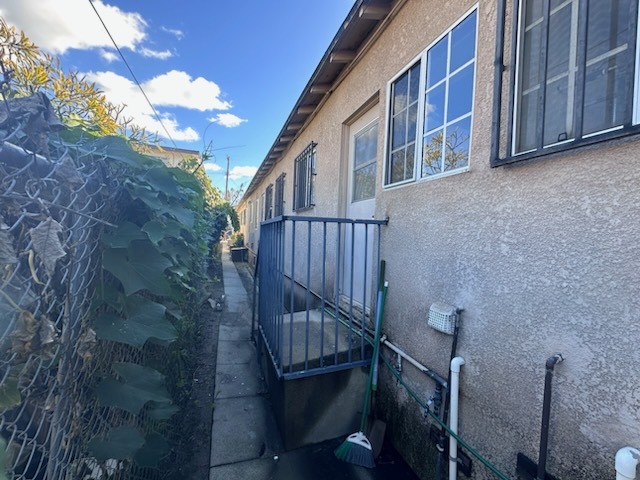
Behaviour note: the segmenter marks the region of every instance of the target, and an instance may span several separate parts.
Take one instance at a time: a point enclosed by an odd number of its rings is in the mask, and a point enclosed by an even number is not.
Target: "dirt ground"
[[[214,310],[208,300],[209,298],[218,299],[224,292],[221,263],[219,253],[210,263],[208,270],[210,281],[205,285],[206,291],[200,296],[203,300],[201,305],[198,326],[197,364],[194,373],[192,392],[193,415],[195,418],[192,436],[193,455],[189,471],[191,480],[207,480],[209,476],[209,466],[211,443],[211,429],[213,414],[213,399],[215,384],[216,363],[219,327],[222,313]]]

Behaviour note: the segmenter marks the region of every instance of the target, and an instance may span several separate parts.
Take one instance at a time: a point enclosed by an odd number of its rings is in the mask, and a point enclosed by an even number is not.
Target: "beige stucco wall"
[[[285,213],[290,214],[294,159],[312,140],[318,143],[315,208],[304,215],[341,216],[345,188],[344,123],[371,97],[379,94],[380,129],[376,219],[390,217],[389,225],[383,229],[382,252],[390,285],[383,328],[391,340],[424,364],[446,376],[451,338],[428,328],[426,319],[430,303],[444,302],[465,308],[457,352],[467,360],[461,374],[461,436],[510,477],[514,479],[517,451],[537,460],[546,357],[561,351],[567,361],[557,366],[553,389],[548,471],[562,480],[614,478],[613,461],[616,450],[626,445],[640,447],[640,243],[640,199],[639,140],[635,138],[573,151],[519,165],[495,168],[489,166],[491,132],[496,2],[489,0],[479,2],[479,32],[470,172],[389,189],[381,189],[385,126],[386,83],[474,5],[474,1],[446,1],[410,0],[364,57],[328,99],[307,129],[303,131],[263,185],[271,184],[282,171],[287,172]],[[389,375],[383,375],[384,417],[390,420],[389,435],[420,474],[426,477],[427,424],[421,411]],[[434,385],[407,366],[404,375],[426,397]],[[474,478],[496,478],[476,461]]]

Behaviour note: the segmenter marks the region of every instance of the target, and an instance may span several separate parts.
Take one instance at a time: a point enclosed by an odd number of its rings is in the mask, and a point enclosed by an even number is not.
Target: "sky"
[[[23,32],[43,50],[60,58],[62,69],[79,71],[97,85],[112,103],[126,105],[123,115],[160,137],[161,145],[200,151],[210,148],[213,158],[204,165],[213,183],[224,192],[227,155],[230,160],[229,189],[246,188],[272,144],[307,82],[351,8],[355,0],[190,0],[185,1],[61,0],[1,0],[0,17]],[[156,119],[93,9],[93,4],[161,119],[162,125]]]

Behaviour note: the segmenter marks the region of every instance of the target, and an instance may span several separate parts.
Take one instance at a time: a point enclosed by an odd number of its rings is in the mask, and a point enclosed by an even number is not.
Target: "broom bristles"
[[[375,467],[374,454],[370,443],[363,432],[358,432],[348,436],[346,440],[334,451],[335,456],[339,459],[352,464],[369,468]]]

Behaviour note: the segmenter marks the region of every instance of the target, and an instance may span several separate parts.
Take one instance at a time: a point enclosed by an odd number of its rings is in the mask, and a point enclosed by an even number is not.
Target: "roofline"
[[[262,162],[239,203],[239,206],[251,195],[277,162],[287,151],[293,142],[315,116],[330,94],[345,75],[360,58],[362,47],[367,44],[383,24],[394,15],[400,5],[404,4],[406,0],[356,0],[353,6],[347,15],[293,107],[277,136]],[[370,11],[381,12],[375,14],[377,22],[370,32],[357,46],[357,51],[352,58],[335,58],[344,52],[333,52],[336,45],[349,33],[355,22],[361,18],[370,20],[373,18],[368,16]],[[314,92],[312,87],[321,87],[314,84],[324,69],[330,64],[334,54],[334,62],[344,63],[344,66],[334,78],[328,89],[316,88]],[[311,96],[322,92],[323,98],[307,112],[307,116],[301,125],[297,122],[292,121],[299,112],[299,108],[305,106],[305,101]],[[290,128],[294,125],[300,128]]]

